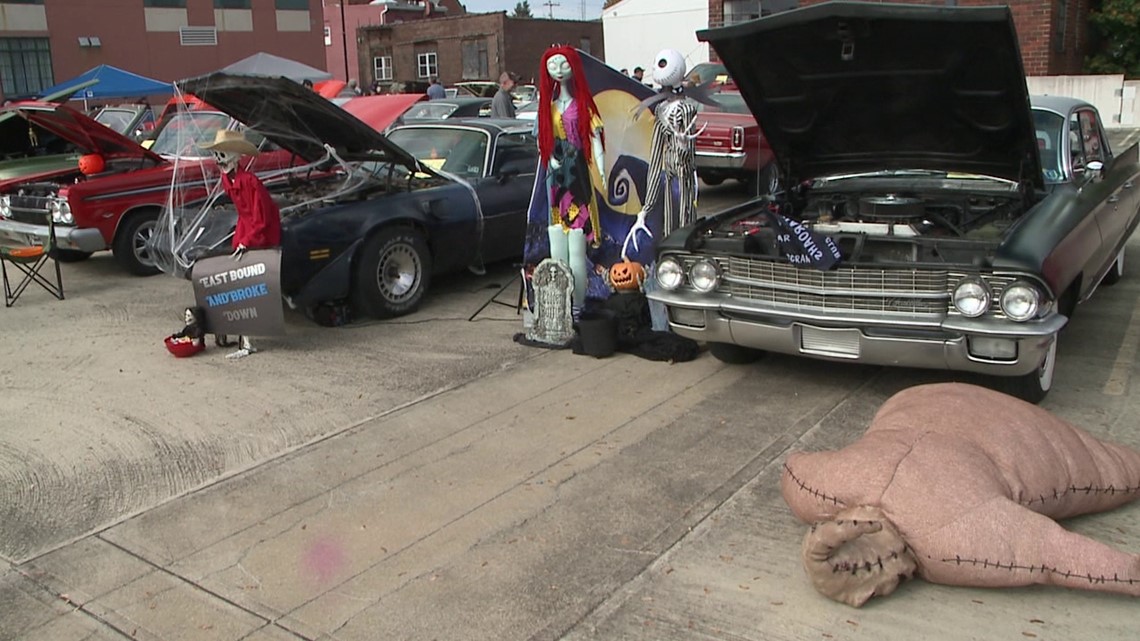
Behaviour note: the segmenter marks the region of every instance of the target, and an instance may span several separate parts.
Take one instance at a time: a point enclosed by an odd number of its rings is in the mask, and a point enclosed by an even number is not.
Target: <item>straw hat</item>
[[[201,145],[202,149],[213,151],[230,152],[235,152],[240,154],[253,156],[258,154],[258,148],[246,139],[242,131],[225,129],[217,131],[214,142],[209,144]]]

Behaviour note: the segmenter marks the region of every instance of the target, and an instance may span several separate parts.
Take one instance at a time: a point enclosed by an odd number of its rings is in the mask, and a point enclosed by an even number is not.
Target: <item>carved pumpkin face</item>
[[[99,173],[103,171],[105,167],[104,158],[99,154],[87,154],[80,157],[78,163],[79,170],[85,175],[91,175]]]
[[[617,291],[634,291],[639,290],[645,279],[646,274],[644,268],[640,263],[626,260],[614,264],[610,269],[610,279],[612,287]]]

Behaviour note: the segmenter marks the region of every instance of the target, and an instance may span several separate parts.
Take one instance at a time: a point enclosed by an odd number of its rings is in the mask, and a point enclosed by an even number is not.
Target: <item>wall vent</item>
[[[214,27],[183,26],[179,28],[180,42],[181,46],[217,46],[217,29]]]

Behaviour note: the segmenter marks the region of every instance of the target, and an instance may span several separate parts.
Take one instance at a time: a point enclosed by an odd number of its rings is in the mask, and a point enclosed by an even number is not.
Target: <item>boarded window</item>
[[[467,80],[486,79],[490,78],[488,64],[488,50],[486,38],[464,40],[462,44],[462,60],[463,64],[462,79]]]

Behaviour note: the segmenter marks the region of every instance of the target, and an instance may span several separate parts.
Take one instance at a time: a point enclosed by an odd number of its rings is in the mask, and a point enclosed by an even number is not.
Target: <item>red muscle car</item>
[[[9,181],[0,185],[7,206],[0,209],[0,235],[20,241],[47,239],[48,231],[43,212],[50,211],[55,222],[61,261],[78,261],[89,257],[93,252],[110,249],[119,263],[132,274],[149,275],[158,272],[147,246],[157,218],[173,192],[184,200],[201,199],[207,194],[205,171],[215,170],[212,157],[196,145],[212,141],[219,129],[242,126],[224,113],[206,110],[177,112],[164,119],[149,149],[66,106],[47,103],[19,103],[10,108],[24,119],[74,144],[85,153],[102,156],[103,170],[86,176],[77,167],[21,181]],[[252,168],[259,173],[286,168],[296,159],[291,153],[275,148],[257,156]]]
[[[721,91],[712,96],[722,107],[718,109],[702,106],[696,125],[703,128],[695,141],[695,151],[698,176],[708,185],[718,185],[728,178],[742,181],[750,194],[767,194],[778,190],[779,177],[772,152],[755,118],[749,111],[740,94],[734,91]]]

